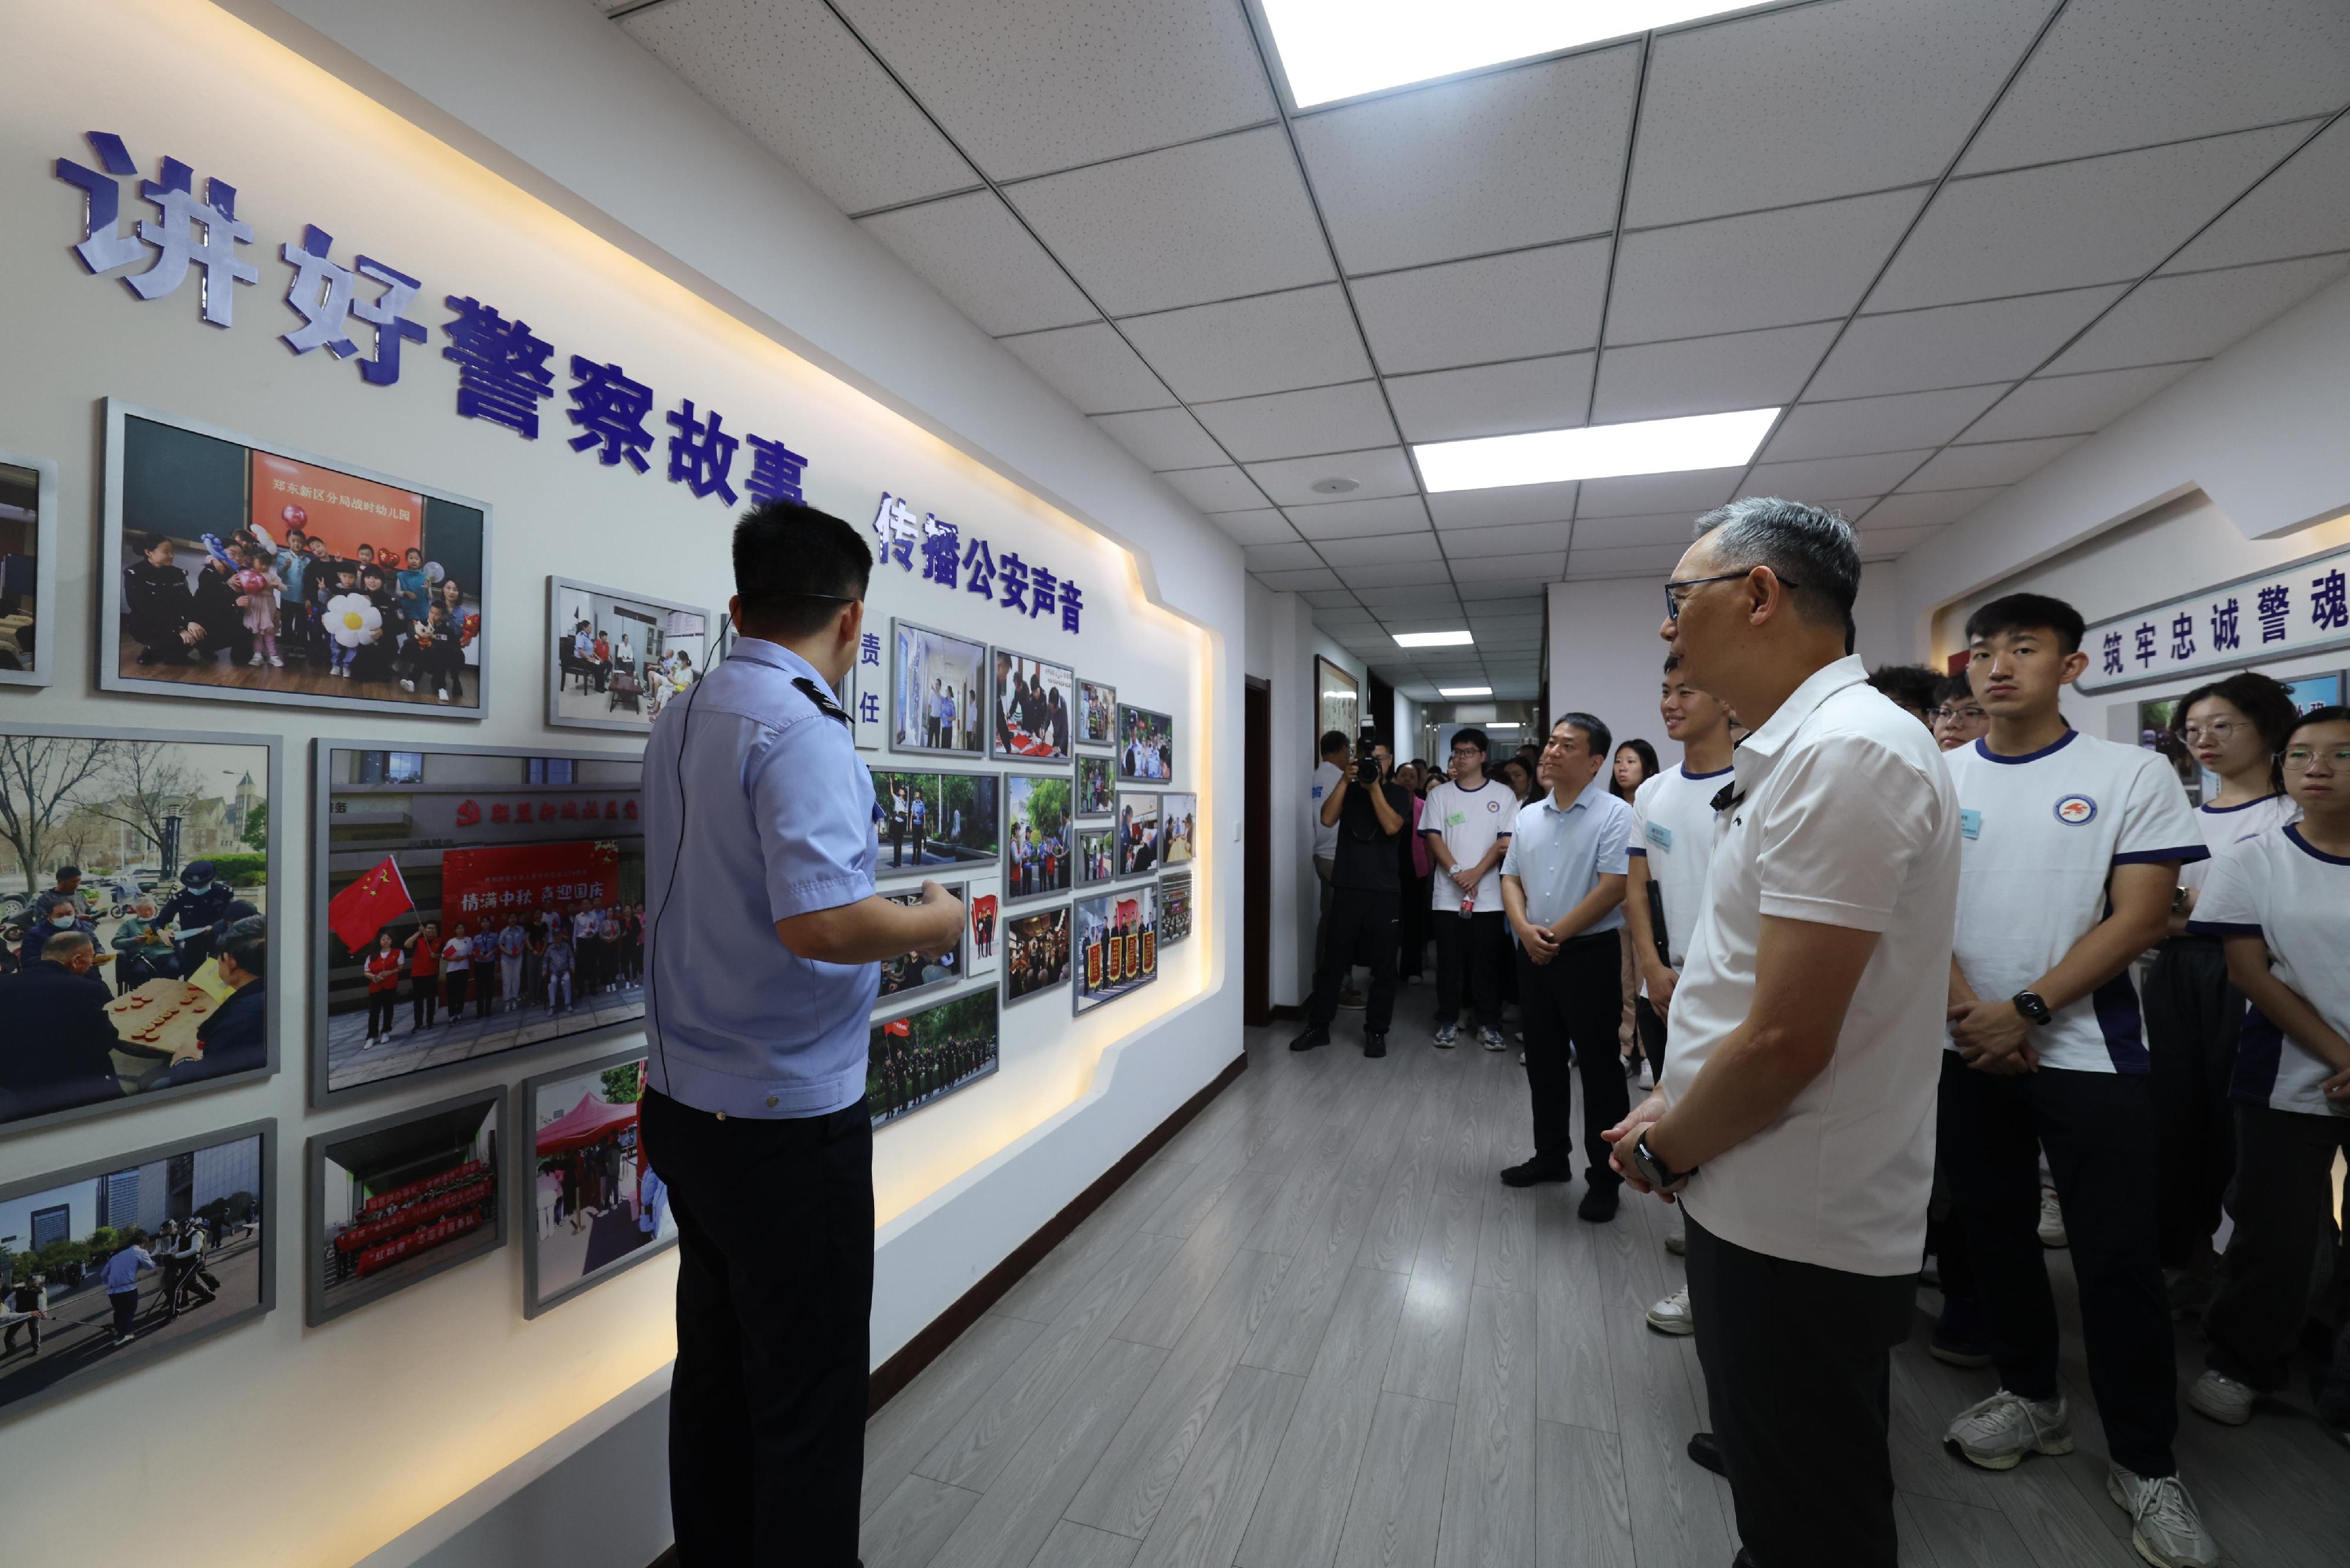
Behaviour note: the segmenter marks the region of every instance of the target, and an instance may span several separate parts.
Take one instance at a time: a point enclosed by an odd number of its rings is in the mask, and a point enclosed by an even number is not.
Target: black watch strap
[[[2044,1000],[2036,993],[2027,990],[2017,992],[2012,1000],[2020,1013],[2028,1021],[2035,1024],[2045,1024],[2051,1021],[2054,1013]]]

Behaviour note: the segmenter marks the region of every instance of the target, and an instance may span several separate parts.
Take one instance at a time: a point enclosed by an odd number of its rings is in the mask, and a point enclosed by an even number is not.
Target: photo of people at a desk
[[[548,722],[553,725],[648,732],[664,705],[691,688],[709,666],[709,617],[702,610],[642,597],[626,596],[559,578],[549,578],[553,643]]]
[[[993,651],[993,724],[989,753],[995,758],[1035,763],[1067,760],[1072,754],[1076,685],[1073,669],[998,649]]]

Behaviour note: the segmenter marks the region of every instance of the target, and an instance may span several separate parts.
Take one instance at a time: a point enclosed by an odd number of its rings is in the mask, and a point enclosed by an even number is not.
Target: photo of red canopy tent
[[[654,1238],[640,1220],[646,1210],[646,1175],[636,1099],[614,1099],[602,1074],[590,1074],[571,1109],[537,1127],[535,1135],[535,1243],[538,1249],[538,1287],[548,1296],[644,1247]],[[565,1102],[542,1089],[538,1115]]]
[[[577,1106],[562,1117],[538,1129],[535,1147],[541,1158],[588,1147],[619,1137],[621,1129],[638,1121],[638,1103],[610,1104],[598,1100],[593,1094],[583,1094]]]

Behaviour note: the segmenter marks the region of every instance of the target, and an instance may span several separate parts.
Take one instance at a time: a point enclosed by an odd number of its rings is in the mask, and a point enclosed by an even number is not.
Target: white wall
[[[1311,623],[1311,608],[1297,594],[1275,592],[1251,579],[1246,587],[1246,675],[1266,684],[1271,699],[1270,799],[1271,898],[1269,915],[1268,1002],[1273,1006],[1301,1006],[1311,988],[1311,943],[1318,909],[1318,889],[1311,864],[1310,794],[1317,706],[1313,681],[1313,657],[1317,637]]]

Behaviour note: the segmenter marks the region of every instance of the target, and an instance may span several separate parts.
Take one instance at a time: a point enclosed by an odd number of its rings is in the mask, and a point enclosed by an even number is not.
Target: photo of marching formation
[[[878,1003],[893,1005],[909,996],[952,984],[965,976],[965,953],[960,942],[955,950],[929,960],[910,953],[881,961]],[[919,904],[923,897],[919,888],[903,892],[883,895],[893,902],[909,906]],[[959,900],[964,899],[967,884],[957,882],[943,885],[948,893]]]
[[[521,1090],[522,1113],[533,1135],[532,1174],[526,1191],[525,1316],[532,1317],[673,1244],[678,1234],[663,1185],[649,1165],[642,1141],[639,1108],[645,1085],[645,1059],[633,1051],[526,1080]]]
[[[274,1305],[271,1180],[275,1123],[262,1122],[0,1186],[0,1421],[25,1413],[157,1356],[172,1354],[267,1311]]]
[[[999,1001],[993,986],[942,1002],[906,1016],[871,1025],[868,1048],[868,1091],[872,1124],[877,1128],[997,1071],[1000,1056]]]
[[[1015,1003],[1067,982],[1070,972],[1070,909],[1066,905],[1014,918],[1008,922],[1003,992],[1006,1003]]]
[[[644,867],[638,757],[471,750],[410,752],[346,749],[319,742],[315,797],[322,857],[313,888],[321,918],[313,934],[313,1100],[391,1084],[415,1075],[639,1020],[643,1016]]]
[[[1128,782],[1170,783],[1174,775],[1173,724],[1171,715],[1122,704],[1118,706],[1118,748],[1116,759],[1119,779]]]
[[[1076,760],[1076,815],[1082,819],[1111,815],[1114,809],[1116,787],[1115,759],[1106,756],[1080,755]]]
[[[1083,886],[1108,882],[1116,878],[1118,830],[1114,824],[1098,827],[1079,826],[1076,831],[1076,855],[1078,885]]]
[[[548,725],[645,735],[670,699],[687,691],[708,667],[711,618],[703,609],[549,576]]]
[[[1116,717],[1117,700],[1115,687],[1103,683],[1081,680],[1077,683],[1079,713],[1078,742],[1083,744],[1107,746],[1114,744],[1117,738]]]
[[[984,645],[902,620],[893,620],[894,656],[890,711],[891,750],[979,757],[985,750],[986,650]]]
[[[1001,775],[991,774],[945,774],[872,770],[876,801],[876,827],[880,851],[876,871],[883,877],[897,871],[972,865],[996,860],[1000,847],[998,804]]]
[[[307,1155],[309,1190],[306,1322],[314,1326],[504,1244],[500,1090],[493,1090],[309,1138]]]
[[[1146,883],[1078,899],[1073,905],[1076,950],[1073,1013],[1079,1016],[1157,979],[1157,884]]]
[[[54,672],[54,649],[38,630],[42,616],[54,612],[57,469],[54,462],[0,451],[0,684],[47,685]]]
[[[1192,914],[1192,877],[1190,872],[1166,875],[1160,881],[1159,935],[1161,945],[1172,945],[1187,939],[1191,934]]]
[[[51,730],[0,727],[0,1131],[48,1116],[128,1107],[179,1089],[266,1075],[274,1064],[268,976],[273,885],[270,824],[276,752],[272,740],[215,740],[167,732]]]
[[[1032,763],[1066,762],[1072,756],[1075,695],[1075,672],[1067,666],[1051,663],[999,648],[993,651],[993,725],[990,737],[990,754],[993,758]]]
[[[1005,777],[1008,823],[1004,856],[1004,899],[1013,902],[1068,891],[1072,882],[1069,846],[1071,784],[1066,774],[1045,776],[1010,774]]]
[[[1164,794],[1160,799],[1160,819],[1161,823],[1159,864],[1169,867],[1189,864],[1197,857],[1197,794],[1184,793]]]
[[[109,400],[100,685],[106,689],[196,698],[479,717],[487,509],[479,504],[252,444]]]
[[[1161,795],[1148,792],[1121,792],[1118,798],[1117,825],[1118,859],[1117,875],[1121,877],[1145,875],[1157,869],[1160,857]]]

